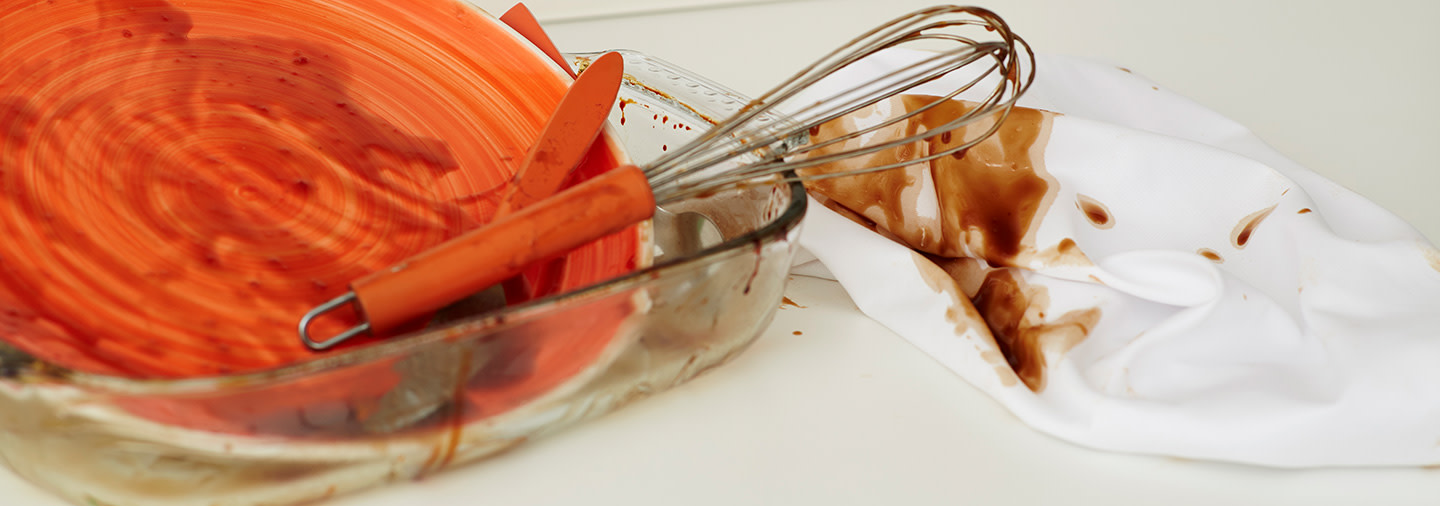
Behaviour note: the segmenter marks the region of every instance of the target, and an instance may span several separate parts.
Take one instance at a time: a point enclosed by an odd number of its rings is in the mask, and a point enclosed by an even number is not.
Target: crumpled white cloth
[[[1034,428],[1072,442],[1104,450],[1230,461],[1282,467],[1440,464],[1440,253],[1410,226],[1382,208],[1281,156],[1243,127],[1122,69],[1063,57],[1039,55],[1036,81],[1020,105],[1057,112],[1043,162],[1060,186],[1055,202],[1041,218],[1035,241],[1041,247],[1071,238],[1095,265],[1086,267],[1040,267],[1024,272],[1025,282],[1048,289],[1052,316],[1074,308],[1099,308],[1102,316],[1085,339],[1066,351],[1048,352],[1047,383],[1038,393],[997,373],[996,360],[977,344],[976,327],[958,328],[953,319],[954,296],[932,286],[912,251],[812,201],[800,244],[825,266],[797,265],[797,272],[827,272],[840,282],[861,309],[994,398]],[[893,51],[835,78],[839,84],[896,68],[916,54]],[[1108,205],[1114,227],[1096,228],[1073,203],[1078,192]],[[1275,206],[1243,250],[1234,248],[1231,235],[1240,219]],[[1210,248],[1225,259],[1219,264],[1196,253]]]

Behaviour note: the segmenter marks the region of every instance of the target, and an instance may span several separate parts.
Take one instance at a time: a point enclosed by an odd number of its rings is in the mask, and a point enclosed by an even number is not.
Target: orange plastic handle
[[[656,204],[648,181],[640,170],[633,166],[624,166],[595,177],[424,252],[394,267],[367,276],[350,285],[358,306],[374,334],[383,335],[413,320],[517,274],[530,264],[556,257],[589,242],[652,217]]]

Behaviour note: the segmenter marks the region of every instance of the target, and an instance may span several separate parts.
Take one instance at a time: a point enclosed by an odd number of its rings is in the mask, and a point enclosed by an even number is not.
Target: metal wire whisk
[[[997,14],[980,7],[938,6],[914,12],[886,23],[833,51],[758,98],[699,137],[642,167],[657,202],[662,204],[706,194],[752,179],[868,154],[959,131],[980,120],[994,120],[990,127],[967,138],[954,137],[951,147],[916,159],[846,171],[785,177],[803,180],[823,179],[892,169],[941,158],[974,146],[998,130],[1016,102],[1034,80],[1034,53]],[[966,67],[963,84],[945,91],[943,98],[890,120],[820,142],[809,144],[807,134],[820,125],[952,74]],[[817,97],[812,91],[817,84],[857,62],[884,50],[918,45],[934,54],[887,75],[873,76],[859,86]],[[940,127],[854,149],[831,152],[826,148],[905,121],[962,94],[975,91],[983,96],[967,95],[976,105]],[[744,154],[758,155],[761,160],[716,170],[721,165]]]
[[[1034,55],[1028,46],[994,13],[978,7],[942,6],[921,10],[891,21],[838,48],[691,141],[642,168],[621,167],[571,187],[392,267],[351,283],[351,291],[309,311],[299,322],[299,335],[306,345],[320,350],[364,332],[384,334],[419,315],[451,303],[515,275],[531,263],[556,256],[651,217],[657,205],[699,196],[779,173],[782,179],[821,179],[891,169],[940,158],[974,146],[998,130],[1017,100],[1034,80]],[[807,134],[821,125],[939,79],[958,76],[959,86],[942,86],[941,99],[881,123],[818,142],[810,142]],[[849,150],[834,146],[910,119],[970,90],[975,105],[942,126]],[[829,173],[796,175],[795,171],[942,136],[951,133],[947,148],[908,161]],[[879,52],[918,44],[934,52],[892,73],[862,78],[858,87],[825,80]],[[333,338],[318,343],[308,334],[308,324],[320,315],[351,303],[367,321]],[[990,126],[966,138],[967,125],[988,120]],[[749,155],[756,161],[735,161]]]

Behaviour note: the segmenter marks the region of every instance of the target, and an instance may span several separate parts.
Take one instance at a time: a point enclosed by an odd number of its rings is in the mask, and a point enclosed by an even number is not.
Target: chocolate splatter
[[[983,317],[996,343],[1014,372],[1029,389],[1038,393],[1045,388],[1047,363],[1045,352],[1064,353],[1083,341],[1098,322],[1101,314],[1098,308],[1071,311],[1057,318],[1046,320],[1043,314],[1049,304],[1047,291],[1042,287],[1030,287],[1011,269],[1000,269],[988,274],[978,293],[973,298],[975,307]]]
[[[1275,210],[1276,206],[1274,205],[1267,208],[1248,215],[1239,222],[1234,229],[1231,236],[1231,241],[1233,246],[1238,249],[1243,249],[1248,243],[1254,232],[1265,219]]]
[[[1114,227],[1114,220],[1107,206],[1095,199],[1086,195],[1080,194],[1076,194],[1076,206],[1085,216],[1089,222],[1097,228],[1102,229],[1108,229]]]
[[[976,349],[984,360],[995,366],[1003,385],[1010,386],[1022,382],[1034,392],[1042,391],[1045,384],[1046,354],[1063,354],[1085,339],[1100,317],[1100,310],[1096,308],[1070,311],[1056,318],[1047,318],[1046,313],[1050,305],[1048,289],[1026,284],[1013,268],[991,268],[979,260],[969,258],[949,259],[929,257],[916,253],[914,257],[918,270],[929,286],[938,292],[952,294],[952,306],[947,312],[947,319],[956,325],[957,336],[972,329],[979,338]]]
[[[807,182],[809,189],[865,216],[906,244],[924,252],[945,257],[975,256],[996,265],[1022,266],[1034,251],[1034,237],[1039,218],[1050,207],[1059,186],[1043,168],[1043,155],[1054,113],[1017,107],[995,134],[965,151],[962,157],[948,157],[893,170],[850,177]],[[937,102],[937,97],[908,95],[896,97],[821,126],[812,142],[823,142],[926,107],[930,107],[905,122],[879,129],[864,138],[863,145],[890,141],[940,127],[974,106],[960,101]],[[994,125],[992,116],[945,135],[807,169],[807,173],[831,173],[909,161],[951,149]],[[862,146],[859,138],[814,151],[810,156],[821,156]],[[934,210],[920,208],[923,201]]]
[[[1207,248],[1201,248],[1197,250],[1197,254],[1198,254],[1218,264],[1221,263],[1225,263],[1223,258],[1217,251]]]
[[[973,324],[983,319],[963,293],[960,282],[929,258],[920,253],[912,251],[912,256],[919,274],[929,287],[937,293],[942,293],[950,296],[951,302],[946,314],[947,321],[955,325],[954,333],[958,336],[963,335],[972,328]]]
[[[1064,238],[1054,247],[1040,251],[1033,256],[1039,264],[1052,267],[1061,266],[1090,267],[1095,265],[1081,250],[1073,239]]]

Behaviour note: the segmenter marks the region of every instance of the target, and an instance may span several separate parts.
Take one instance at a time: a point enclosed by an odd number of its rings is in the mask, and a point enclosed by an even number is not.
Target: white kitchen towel
[[[1076,443],[1104,450],[1242,462],[1282,467],[1440,464],[1440,252],[1395,215],[1277,154],[1247,129],[1121,68],[1041,54],[1035,83],[1020,105],[1055,112],[1033,151],[1049,184],[1048,195],[1035,212],[1021,255],[997,259],[978,228],[956,231],[937,224],[935,199],[946,199],[926,167],[913,167],[884,205],[851,205],[842,215],[814,201],[800,242],[847,290],[861,310],[898,333],[1039,430]],[[917,53],[892,51],[831,79],[842,86],[915,60]],[[891,101],[850,126],[885,117],[904,104]],[[951,247],[935,246],[935,234],[951,234]],[[1000,350],[995,332],[1016,343]],[[989,257],[990,263],[945,257]]]

